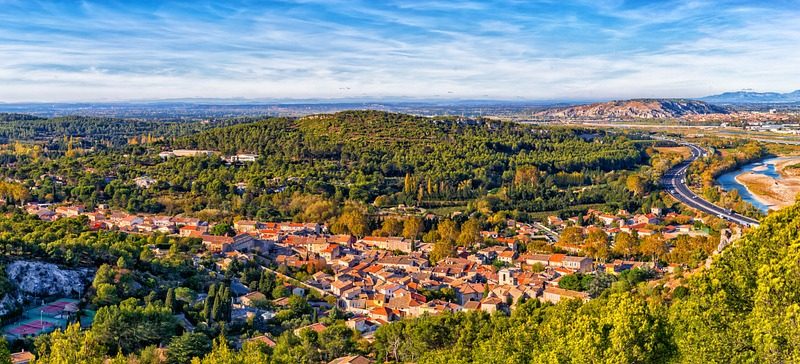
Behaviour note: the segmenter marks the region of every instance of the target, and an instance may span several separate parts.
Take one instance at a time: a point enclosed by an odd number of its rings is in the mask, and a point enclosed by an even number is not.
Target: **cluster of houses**
[[[548,216],[546,224],[556,231],[561,231],[568,226],[581,227],[584,233],[588,233],[592,229],[601,229],[608,237],[613,238],[618,234],[622,232],[641,237],[645,237],[656,234],[660,234],[667,240],[674,239],[681,235],[698,236],[708,236],[709,232],[705,230],[697,230],[693,224],[694,219],[689,216],[681,215],[671,212],[664,214],[662,209],[653,207],[649,213],[631,214],[624,210],[619,210],[615,215],[591,209],[583,216],[574,216],[564,220],[556,216]],[[559,247],[571,252],[581,252],[581,245],[559,244]]]
[[[339,308],[352,314],[347,324],[368,338],[379,325],[409,317],[459,311],[508,312],[521,302],[532,299],[555,303],[565,299],[590,300],[588,293],[564,289],[558,284],[562,277],[576,273],[589,273],[601,268],[612,273],[636,267],[658,268],[649,263],[622,261],[596,265],[592,258],[568,253],[536,254],[521,251],[519,243],[532,239],[543,239],[557,230],[574,223],[550,217],[547,222],[550,228],[537,224],[528,224],[509,220],[505,236],[485,230],[480,234],[493,245],[457,249],[455,255],[433,263],[429,259],[433,246],[413,239],[398,237],[336,235],[329,234],[325,225],[315,223],[269,222],[239,220],[233,223],[231,236],[210,234],[212,225],[199,219],[187,217],[131,214],[104,210],[88,211],[79,206],[45,206],[28,204],[28,211],[44,219],[85,215],[94,229],[115,229],[143,234],[155,232],[202,239],[205,250],[204,255],[212,254],[220,270],[224,270],[233,260],[267,261],[293,268],[315,267],[309,279],[291,287],[292,294],[303,295],[310,289],[334,298]],[[627,216],[622,213],[611,216],[592,210],[584,218],[584,222],[594,221],[611,235],[620,231],[635,231],[642,236],[648,233],[648,226],[661,222],[660,210],[647,214]],[[265,297],[259,293],[244,289],[237,294],[237,306],[244,315],[269,314],[254,308]],[[680,225],[672,228],[679,232],[691,228]]]

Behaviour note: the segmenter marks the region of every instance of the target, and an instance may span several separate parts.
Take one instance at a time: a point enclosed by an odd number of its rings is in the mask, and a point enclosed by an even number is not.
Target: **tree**
[[[641,253],[647,255],[651,256],[653,262],[657,262],[659,260],[668,253],[668,243],[662,234],[658,233],[645,237],[642,242],[640,248]]]
[[[626,188],[630,191],[636,196],[642,196],[645,191],[645,185],[641,177],[635,174],[632,174],[627,177],[626,182]]]
[[[516,187],[527,186],[534,186],[539,182],[540,172],[536,166],[518,166],[515,172],[514,179],[514,184]]]
[[[331,227],[333,232],[341,234],[351,234],[359,237],[363,237],[367,235],[369,231],[369,220],[362,207],[352,203],[349,203],[345,208],[343,214],[337,218]]]
[[[481,231],[480,223],[476,218],[471,218],[461,226],[461,230],[457,240],[458,245],[463,246],[468,246],[476,244],[481,244],[483,240],[482,238]]]
[[[436,263],[444,258],[452,256],[454,252],[454,245],[450,242],[446,240],[441,240],[434,244],[429,257],[432,263]]]
[[[219,223],[214,225],[211,229],[210,234],[220,236],[227,235],[233,230],[231,225],[226,223]]]
[[[564,229],[559,236],[558,243],[566,245],[580,245],[583,241],[583,230],[581,227],[569,226]]]
[[[169,312],[174,312],[175,308],[175,294],[174,289],[170,287],[171,288],[168,288],[164,303],[165,307],[171,311]]]
[[[608,258],[609,252],[608,236],[602,229],[596,228],[590,228],[584,247],[584,251],[598,261],[604,261]]]
[[[402,236],[409,239],[418,239],[420,234],[422,231],[422,220],[417,217],[409,217],[404,220],[403,227]]]
[[[95,295],[94,302],[101,305],[106,305],[113,304],[117,303],[119,299],[117,295],[117,286],[107,283],[101,283],[96,289]]]
[[[214,339],[212,349],[202,360],[198,358],[193,359],[192,364],[225,364],[242,363],[238,356],[238,354],[230,348],[223,334]]]
[[[221,302],[222,298],[222,294],[219,294],[215,296],[211,312],[211,319],[215,321],[221,320],[222,316],[222,307],[223,303]]]
[[[0,337],[0,364],[11,364],[11,354],[8,346],[8,342],[6,341],[5,337]]]
[[[93,280],[92,286],[97,290],[100,284],[107,283],[113,283],[114,276],[116,272],[107,264],[102,264],[98,269]]]
[[[343,324],[336,324],[325,329],[319,336],[319,344],[324,354],[323,355],[325,361],[329,361],[353,352],[355,345],[355,334],[353,330]]]
[[[209,352],[212,348],[212,344],[208,337],[201,333],[189,333],[187,332],[180,336],[177,336],[172,339],[169,344],[167,354],[169,363],[182,364],[189,363],[193,357],[200,357]]]
[[[637,239],[630,234],[625,232],[620,232],[615,236],[614,243],[612,250],[616,254],[622,256],[627,259],[634,255],[638,254],[639,246]]]
[[[375,235],[380,236],[397,236],[401,234],[403,230],[403,223],[400,219],[396,218],[388,218],[383,221],[382,228],[374,233]]]
[[[455,243],[459,235],[459,232],[455,222],[449,219],[438,222],[437,231],[441,240],[445,241],[450,244]]]
[[[106,351],[94,334],[92,330],[81,332],[79,324],[72,324],[65,330],[56,330],[50,335],[48,340],[40,342],[37,346],[39,357],[35,363],[48,364],[61,364],[74,363],[99,364],[104,362]]]
[[[126,354],[136,351],[148,345],[160,343],[164,338],[173,335],[177,327],[177,323],[171,312],[161,305],[153,305],[141,306],[136,298],[131,298],[121,302],[118,306],[106,306],[98,309],[92,326],[92,331],[101,343],[115,352],[119,350]]]

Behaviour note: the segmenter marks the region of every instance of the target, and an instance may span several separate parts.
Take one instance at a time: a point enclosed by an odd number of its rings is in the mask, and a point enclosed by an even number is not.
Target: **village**
[[[559,287],[559,281],[568,275],[600,273],[615,274],[635,268],[648,270],[657,275],[673,271],[678,264],[661,265],[648,261],[614,260],[599,263],[585,252],[584,245],[560,241],[558,235],[566,229],[584,231],[601,230],[612,240],[617,233],[634,234],[643,237],[658,233],[670,240],[680,235],[708,235],[708,231],[696,229],[690,217],[654,208],[648,214],[630,214],[622,210],[613,215],[590,209],[585,215],[562,219],[552,215],[541,223],[528,224],[508,219],[504,231],[481,231],[483,244],[467,247],[458,247],[454,255],[432,263],[430,257],[432,245],[403,237],[332,235],[325,224],[289,222],[234,221],[232,228],[235,234],[211,235],[214,224],[188,217],[133,214],[100,208],[90,211],[75,205],[55,206],[28,203],[26,210],[44,220],[86,216],[92,230],[115,230],[137,234],[157,234],[201,239],[204,249],[196,255],[196,262],[211,258],[219,272],[224,272],[232,262],[256,264],[281,276],[292,295],[305,296],[312,293],[319,302],[315,307],[323,312],[335,306],[348,314],[347,325],[368,338],[381,325],[405,318],[459,311],[510,312],[519,303],[532,300],[554,303],[567,299],[591,300],[589,293]],[[274,313],[263,309],[264,294],[238,284],[234,292],[233,319],[257,315],[268,318]],[[539,240],[542,245],[550,247],[548,252],[527,251],[525,245],[533,240]],[[291,276],[291,271],[308,271],[303,282]],[[270,306],[286,306],[286,297],[272,301]],[[324,331],[324,323],[314,323],[308,329]],[[152,246],[155,256],[166,253]]]

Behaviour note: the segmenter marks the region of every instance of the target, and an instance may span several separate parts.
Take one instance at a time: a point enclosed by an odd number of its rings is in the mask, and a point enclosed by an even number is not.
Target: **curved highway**
[[[738,214],[732,211],[713,204],[699,196],[690,190],[686,183],[686,175],[689,165],[695,160],[706,153],[703,149],[696,145],[687,143],[679,142],[681,144],[690,148],[691,152],[691,157],[668,170],[662,178],[661,184],[671,195],[680,202],[692,208],[721,218],[728,221],[746,226],[750,226],[754,227],[760,225],[757,220]]]

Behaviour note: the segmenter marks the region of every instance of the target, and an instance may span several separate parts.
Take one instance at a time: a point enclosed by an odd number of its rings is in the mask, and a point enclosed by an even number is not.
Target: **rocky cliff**
[[[36,298],[41,298],[53,296],[64,297],[77,297],[82,294],[91,282],[94,272],[89,269],[64,269],[54,264],[35,261],[14,261],[6,266],[6,276],[13,288],[0,299],[0,316],[4,316],[19,308],[24,304],[32,301]]]
[[[615,101],[550,109],[539,112],[535,115],[543,118],[562,119],[672,119],[692,115],[725,113],[729,112],[725,108],[694,100],[672,99],[637,99],[631,100]]]

